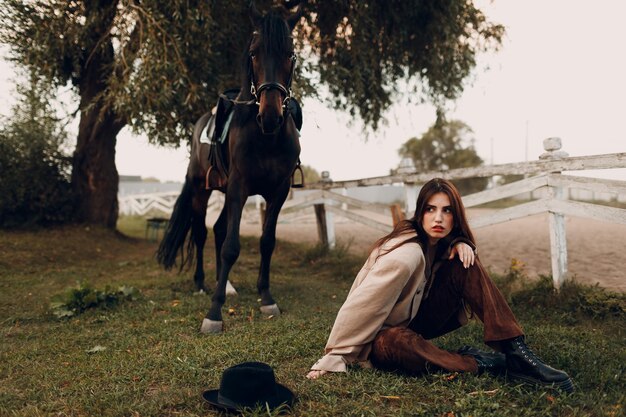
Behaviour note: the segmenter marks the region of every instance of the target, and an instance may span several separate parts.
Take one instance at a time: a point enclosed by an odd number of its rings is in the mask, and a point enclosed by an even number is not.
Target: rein
[[[224,100],[232,103],[236,105],[258,105],[259,103],[255,100],[251,100],[243,101],[235,99],[232,99],[228,97],[224,94],[220,94],[220,97]]]

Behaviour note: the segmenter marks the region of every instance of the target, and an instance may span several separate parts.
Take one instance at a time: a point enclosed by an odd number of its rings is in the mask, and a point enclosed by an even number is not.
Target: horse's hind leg
[[[208,291],[204,283],[205,276],[204,269],[204,247],[207,235],[206,220],[206,214],[208,201],[211,194],[211,191],[202,190],[195,193],[192,204],[192,235],[196,248],[196,266],[194,276],[194,281],[196,288],[199,292],[206,292]]]
[[[257,284],[257,289],[261,297],[261,312],[268,315],[279,315],[280,311],[270,292],[270,264],[276,241],[276,229],[278,217],[282,206],[289,192],[289,185],[278,191],[274,198],[268,201],[262,235],[260,241],[261,262]]]

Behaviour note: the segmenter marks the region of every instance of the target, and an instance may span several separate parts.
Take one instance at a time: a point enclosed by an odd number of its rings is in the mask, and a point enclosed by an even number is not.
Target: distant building
[[[142,181],[142,177],[141,176],[133,175],[119,175],[119,181],[120,183],[125,182],[140,182]]]
[[[396,171],[397,174],[413,173],[417,170],[411,158],[403,158],[397,168]]]
[[[140,194],[148,194],[164,192],[179,192],[182,188],[182,183],[178,182],[164,182],[144,181],[141,176],[125,175],[120,175],[118,193],[118,197]]]

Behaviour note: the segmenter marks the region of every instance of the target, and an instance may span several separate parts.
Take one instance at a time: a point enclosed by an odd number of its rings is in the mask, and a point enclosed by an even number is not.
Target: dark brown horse
[[[291,33],[301,14],[301,5],[295,13],[289,13],[286,8],[273,9],[263,16],[251,4],[251,16],[255,29],[245,53],[241,90],[236,99],[224,101],[234,108],[225,144],[215,143],[211,145],[201,142],[200,136],[212,117],[219,120],[222,111],[219,105],[216,115],[204,114],[194,128],[189,165],[184,185],[157,253],[157,260],[167,269],[173,268],[180,253],[182,259],[180,268],[193,261],[193,250],[195,245],[196,255],[195,284],[198,290],[207,291],[204,284],[203,251],[207,233],[205,219],[208,200],[214,188],[225,192],[225,204],[213,228],[215,241],[217,280],[211,306],[201,326],[202,333],[217,333],[223,330],[221,309],[225,301],[229,273],[240,253],[239,231],[243,207],[249,196],[259,194],[266,200],[266,210],[260,242],[261,260],[257,286],[261,299],[261,311],[266,314],[281,314],[270,292],[270,264],[275,245],[275,234],[278,216],[292,183],[292,177],[298,165],[300,151],[299,132],[290,109],[291,92],[290,88],[295,64],[294,48]],[[296,6],[292,0],[289,6]]]

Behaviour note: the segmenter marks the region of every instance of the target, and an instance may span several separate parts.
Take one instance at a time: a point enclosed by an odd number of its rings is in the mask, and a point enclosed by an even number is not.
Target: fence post
[[[392,223],[394,228],[401,221],[406,219],[406,216],[400,205],[396,204],[392,204],[391,206],[390,204],[390,209],[392,217]]]
[[[261,230],[263,230],[263,226],[265,222],[266,210],[266,203],[264,199],[259,195],[255,195],[255,206],[258,211],[260,220],[261,228]]]
[[[551,261],[553,281],[554,288],[558,291],[567,277],[567,249],[565,219],[563,215],[559,213],[549,212],[549,223],[551,250]],[[561,151],[561,139],[557,137],[544,139],[543,145],[546,152],[539,156],[540,159],[560,159],[568,156],[567,152]],[[562,187],[548,187],[548,199],[564,199],[564,191]],[[561,174],[557,171],[552,174]]]
[[[327,247],[330,249],[334,249],[336,244],[335,239],[335,235],[333,214],[325,210],[325,204],[315,204],[314,207],[316,218],[318,233],[319,238],[322,245]]]
[[[408,183],[404,183],[405,197],[405,212],[407,217],[412,217],[416,207],[416,203],[418,195],[419,188],[416,184]]]

